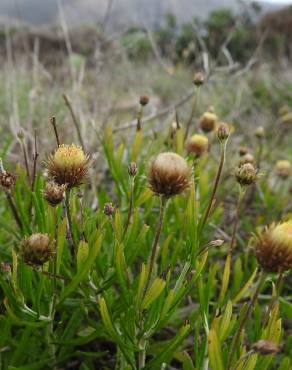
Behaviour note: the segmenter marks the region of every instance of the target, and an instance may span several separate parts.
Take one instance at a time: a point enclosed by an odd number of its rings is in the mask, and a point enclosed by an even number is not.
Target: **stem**
[[[25,165],[27,175],[29,183],[31,182],[31,178],[29,169],[28,160],[27,150],[25,145],[24,140],[23,138],[20,139],[21,147],[23,152]]]
[[[151,279],[153,271],[154,266],[156,261],[157,253],[157,249],[160,236],[162,228],[165,210],[165,207],[167,202],[167,198],[163,196],[161,196],[160,201],[160,209],[159,218],[157,224],[155,237],[151,248],[151,254],[149,264],[149,270],[147,280],[145,287],[144,292],[146,292],[149,286]]]
[[[128,215],[124,230],[123,236],[124,238],[126,234],[129,226],[133,211],[134,197],[134,179],[131,175],[130,180],[130,202],[128,211]]]
[[[196,112],[199,99],[200,91],[200,86],[196,86],[195,91],[195,93],[192,107],[190,115],[187,122],[186,128],[185,135],[184,139],[187,140],[185,139],[189,136],[188,135],[190,128],[195,112]]]
[[[143,106],[140,106],[140,107],[137,113],[137,124],[136,129],[137,131],[141,130],[141,123],[143,115]]]
[[[236,245],[236,235],[238,227],[239,222],[239,218],[240,212],[241,207],[245,192],[245,188],[244,190],[241,186],[240,188],[237,202],[235,219],[234,221],[233,228],[230,245],[230,252],[231,254]]]
[[[34,147],[33,164],[33,170],[31,186],[31,192],[33,193],[34,191],[36,179],[37,160],[39,155],[37,148],[37,132],[35,129],[34,136]],[[29,209],[29,212],[31,216],[32,206],[32,195],[31,197]]]
[[[65,103],[69,110],[75,127],[76,129],[77,134],[80,144],[81,145],[84,150],[85,148],[84,142],[82,137],[81,132],[77,118],[75,113],[71,102],[69,98],[66,94],[63,94],[63,98],[65,102]]]
[[[143,337],[140,341],[139,346],[140,348],[138,357],[139,365],[138,369],[143,369],[145,367],[146,357],[146,341]]]
[[[60,146],[60,142],[58,133],[56,123],[56,117],[54,116],[53,115],[50,119],[50,121],[53,127],[57,143],[58,147]]]
[[[280,287],[283,280],[283,277],[284,273],[282,269],[279,273],[275,288],[276,292],[276,294],[272,296],[271,300],[269,304],[268,308],[263,321],[263,327],[265,327],[267,325],[270,315],[271,312],[274,307],[275,303],[279,296],[280,292]]]
[[[22,222],[20,218],[17,210],[12,197],[10,193],[8,192],[6,192],[6,196],[10,207],[13,214],[13,216],[16,222],[19,227],[20,231],[23,231],[23,226]]]
[[[74,256],[75,252],[77,249],[74,241],[73,232],[72,220],[70,206],[70,189],[67,189],[65,195],[65,206],[68,224],[69,239],[71,252],[72,257]]]
[[[220,180],[225,159],[226,145],[227,141],[220,143],[221,152],[220,161],[214,184],[213,190],[210,198],[209,203],[205,212],[202,223],[200,227],[200,233],[201,233],[205,226],[207,220],[210,214],[210,213],[214,200],[217,190]]]
[[[250,302],[245,313],[243,315],[239,324],[239,326],[235,335],[233,338],[229,352],[227,367],[227,369],[231,369],[231,364],[236,351],[236,348],[241,335],[243,329],[248,319],[255,304],[261,289],[265,281],[267,276],[266,272],[262,271],[259,280],[258,285]]]

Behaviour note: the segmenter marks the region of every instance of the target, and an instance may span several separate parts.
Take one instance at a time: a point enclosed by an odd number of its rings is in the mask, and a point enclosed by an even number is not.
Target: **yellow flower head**
[[[53,157],[55,164],[61,167],[66,167],[79,166],[85,163],[87,159],[82,148],[81,147],[74,144],[69,145],[63,144],[58,147],[58,148],[54,154]]]
[[[187,142],[186,144],[186,148],[189,153],[193,153],[197,155],[198,156],[200,156],[205,153],[208,149],[208,137],[204,135],[196,134],[192,136],[191,136]]]
[[[213,112],[205,112],[200,119],[200,126],[203,131],[207,133],[212,131],[215,129],[218,118]]]
[[[292,168],[291,163],[287,160],[278,160],[276,164],[276,172],[278,176],[284,179],[288,178],[291,174],[292,172]]]

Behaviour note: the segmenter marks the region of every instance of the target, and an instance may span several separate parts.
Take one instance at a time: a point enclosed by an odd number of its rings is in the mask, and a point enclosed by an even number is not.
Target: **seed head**
[[[50,179],[60,185],[66,185],[70,188],[78,186],[82,184],[85,180],[87,176],[88,172],[89,158],[84,152],[82,148],[73,144],[69,145],[61,144],[58,148],[53,155],[49,156],[48,160],[45,163]]]
[[[238,151],[240,156],[242,156],[246,155],[249,151],[248,147],[244,146],[240,146]]]
[[[261,354],[262,355],[276,354],[276,353],[280,352],[280,348],[276,343],[266,340],[262,339],[252,345],[252,349],[256,352]]]
[[[131,162],[128,167],[128,172],[131,177],[134,177],[137,173],[138,169],[137,168],[137,164],[135,162]]]
[[[204,79],[204,74],[200,72],[197,72],[196,74],[195,72],[194,79],[193,81],[196,86],[200,86],[204,83],[205,77]]]
[[[208,137],[204,135],[196,134],[189,138],[186,144],[186,148],[189,153],[192,153],[198,156],[200,156],[207,152],[208,148]]]
[[[0,184],[3,189],[7,191],[11,191],[14,187],[16,182],[16,176],[13,174],[6,171],[1,171],[0,174]]]
[[[256,243],[254,250],[257,259],[259,264],[261,265],[263,269],[269,272],[275,272],[284,271],[288,270],[292,268],[292,220],[276,225],[274,224],[264,230],[261,234],[257,236]]]
[[[217,135],[219,140],[222,142],[226,141],[228,138],[230,133],[230,129],[228,125],[227,124],[222,122],[223,123],[219,123],[217,130]]]
[[[257,172],[254,166],[250,163],[246,163],[237,167],[235,171],[235,176],[237,181],[240,185],[245,186],[250,185],[256,181],[257,176]]]
[[[64,194],[66,189],[66,185],[62,184],[63,185],[60,185],[54,182],[48,182],[45,187],[43,193],[44,198],[52,207],[56,206],[60,203],[61,203],[64,198]]]
[[[54,252],[54,242],[51,241],[48,234],[38,233],[34,233],[29,237],[24,240],[21,245],[22,255],[24,260],[27,264],[36,265],[40,266],[49,261],[52,256]]]
[[[115,212],[115,205],[114,207],[112,203],[105,203],[104,208],[104,210],[103,211],[106,216],[112,216]]]
[[[170,197],[179,194],[185,190],[189,185],[189,180],[191,172],[185,159],[179,155],[175,153],[170,152],[166,152],[158,155],[151,163],[149,168],[148,177],[149,186],[154,193],[158,195],[162,195],[166,197]]]
[[[240,160],[240,165],[242,165],[248,163],[253,164],[255,163],[255,159],[253,155],[249,153],[245,154]]]
[[[292,173],[292,168],[291,163],[287,160],[278,160],[276,164],[276,172],[279,177],[283,179],[287,179]]]
[[[205,112],[201,117],[199,122],[200,124],[201,129],[206,133],[213,131],[215,129],[218,118],[214,113],[210,112]]]
[[[255,134],[255,136],[259,139],[263,139],[265,136],[266,135],[264,127],[260,126],[256,129]]]
[[[147,95],[143,95],[141,96],[140,97],[139,102],[141,106],[146,106],[149,102],[150,99],[149,98]]]

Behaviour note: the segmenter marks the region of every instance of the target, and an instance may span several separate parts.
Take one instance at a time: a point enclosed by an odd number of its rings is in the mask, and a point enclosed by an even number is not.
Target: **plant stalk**
[[[194,98],[191,111],[186,125],[186,129],[184,139],[185,139],[185,141],[188,136],[190,128],[192,121],[197,109],[200,93],[200,86],[196,86],[195,91]]]
[[[6,192],[6,196],[14,218],[21,232],[22,230],[23,232],[23,225],[17,210],[13,200],[12,196],[10,192]]]
[[[68,229],[70,245],[71,253],[72,258],[74,256],[77,249],[75,244],[73,230],[72,218],[71,214],[70,203],[70,196],[71,192],[70,189],[67,189],[65,195],[65,206],[68,224]]]
[[[133,211],[134,199],[134,179],[131,175],[130,180],[130,201],[129,206],[127,219],[124,230],[123,236],[124,238],[128,230],[130,223]]]

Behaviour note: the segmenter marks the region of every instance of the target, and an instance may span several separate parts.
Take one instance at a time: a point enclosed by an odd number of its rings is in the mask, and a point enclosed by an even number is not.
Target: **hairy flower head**
[[[187,139],[186,148],[189,153],[192,153],[198,156],[200,156],[206,152],[207,152],[208,148],[208,137],[204,135],[196,134]]]
[[[21,250],[24,261],[28,264],[35,265],[42,265],[48,261],[52,256],[54,252],[54,242],[51,241],[48,234],[39,233],[35,233],[28,237],[29,238],[24,239],[21,245]]]
[[[215,129],[218,118],[215,113],[210,112],[206,112],[201,116],[200,121],[200,126],[202,130],[206,133],[213,131]]]

